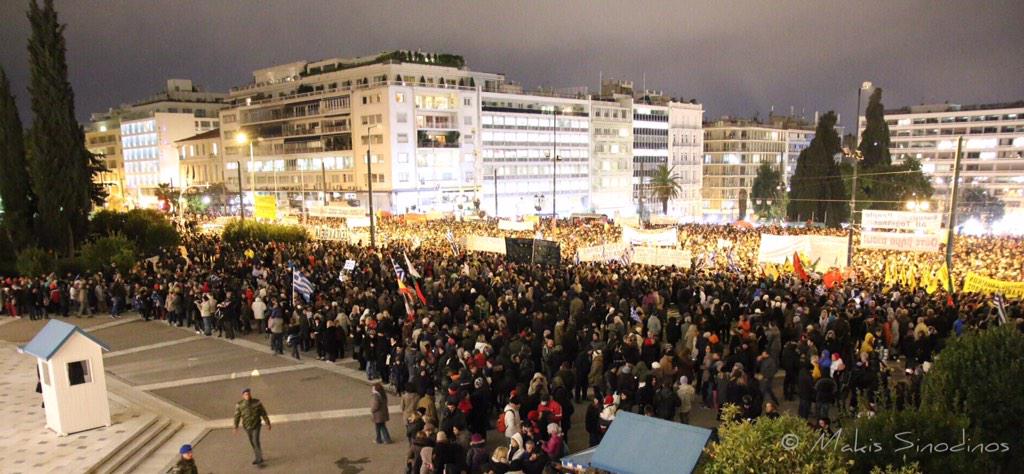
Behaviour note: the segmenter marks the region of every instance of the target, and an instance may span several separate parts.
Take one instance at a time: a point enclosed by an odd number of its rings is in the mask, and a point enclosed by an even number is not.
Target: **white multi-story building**
[[[166,82],[166,89],[160,93],[129,105],[123,105],[103,113],[94,113],[86,133],[86,141],[97,146],[96,151],[102,151],[110,172],[101,174],[99,179],[107,181],[108,186],[125,186],[119,194],[131,206],[148,206],[157,202],[152,190],[164,183],[177,187],[183,185],[179,173],[178,152],[175,141],[217,128],[219,124],[218,111],[225,107],[226,94],[201,91],[191,80],[171,79]],[[119,146],[103,146],[112,139],[116,140]]]
[[[669,102],[669,153],[667,165],[677,177],[677,181],[681,186],[678,197],[669,201],[668,214],[687,222],[700,221],[702,217],[703,156],[703,106],[697,103]]]
[[[894,164],[913,157],[921,162],[924,173],[930,177],[935,190],[934,203],[946,209],[948,205],[958,138],[963,136],[964,142],[961,164],[961,187],[980,187],[1004,201],[1006,215],[1024,215],[1024,118],[1024,102],[998,104],[968,105],[945,104],[914,106],[885,111],[885,118],[890,130],[890,151]],[[861,115],[859,125],[862,131],[866,120]]]
[[[591,102],[592,149],[591,154],[591,197],[594,211],[611,216],[632,216],[636,214],[636,207],[633,197],[633,138],[632,97],[627,95],[619,95],[612,98],[594,98]]]
[[[590,100],[584,99],[492,92],[482,92],[480,106],[482,173],[482,208],[493,213],[495,188],[497,193],[497,215],[505,216],[534,213],[566,215],[591,211],[590,192],[590,155],[591,151],[590,128]],[[496,169],[497,173],[496,185],[494,179]]]
[[[479,107],[481,90],[496,90],[504,79],[501,75],[469,71],[458,56],[425,54],[417,52],[395,52],[369,57],[292,63],[254,71],[253,83],[231,90],[231,99],[235,107],[221,113],[227,189],[253,190],[258,194],[273,194],[295,209],[312,201],[366,208],[369,187],[373,187],[374,208],[396,212],[469,209],[477,196],[479,184]],[[242,184],[237,180],[237,166],[242,166]]]

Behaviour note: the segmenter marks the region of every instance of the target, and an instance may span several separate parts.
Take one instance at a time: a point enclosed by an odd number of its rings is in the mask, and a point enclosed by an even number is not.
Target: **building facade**
[[[768,124],[749,119],[734,119],[726,118],[704,125],[703,208],[704,218],[713,221],[727,221],[749,218],[753,212],[753,205],[741,206],[740,201],[748,198],[759,167],[765,162],[773,166],[781,173],[786,185],[795,170],[797,158],[802,150],[808,146],[814,135],[814,125],[801,120],[785,117],[771,117]],[[747,215],[739,216],[740,207],[745,207]]]
[[[109,209],[123,210],[127,202],[125,186],[124,165],[121,146],[120,123],[117,119],[107,119],[90,122],[85,129],[85,140],[87,149],[101,160],[107,170],[95,177],[96,181],[107,189],[108,195],[105,207]]]
[[[254,71],[252,84],[231,90],[232,108],[221,113],[226,185],[230,189],[242,188],[249,194],[274,194],[282,204],[295,209],[318,203],[366,208],[371,186],[375,208],[395,212],[470,210],[478,194],[479,90],[496,89],[503,80],[501,75],[473,72],[464,68],[460,57],[409,52],[395,52],[369,57],[292,63]],[[234,169],[242,167],[241,184]]]
[[[1002,104],[965,105],[947,104],[914,106],[885,111],[885,118],[890,130],[890,151],[894,164],[912,158],[921,162],[923,172],[930,177],[934,189],[933,204],[944,210],[948,209],[955,154],[959,136],[964,139],[961,167],[961,188],[977,187],[1004,201],[1006,217],[1024,217],[1024,118],[1024,102]],[[859,125],[862,131],[866,120],[860,116]]]
[[[632,216],[636,214],[636,207],[633,195],[633,138],[632,97],[628,95],[619,95],[608,98],[596,98],[591,100],[591,124],[592,130],[591,173],[592,203],[595,211],[611,216]]]
[[[179,173],[182,188],[188,190],[193,188],[202,189],[224,183],[224,166],[222,158],[222,143],[219,129],[213,129],[175,142],[178,151],[179,167]]]
[[[112,190],[111,197],[121,196],[126,206],[133,207],[155,205],[156,199],[153,192],[158,185],[164,183],[178,188],[182,182],[179,174],[178,151],[174,141],[219,127],[218,111],[225,107],[226,94],[202,91],[188,79],[169,79],[163,92],[134,103],[122,105],[102,113],[94,113],[87,128],[86,140],[90,148],[103,151],[109,172],[97,176]],[[114,137],[118,145],[111,147],[108,142]],[[118,193],[114,187],[114,179],[122,189]],[[114,155],[105,155],[113,148]]]
[[[671,102],[669,106],[669,147],[668,166],[676,176],[681,188],[676,199],[670,200],[668,214],[679,218],[686,223],[702,220],[703,154],[704,145],[703,124],[703,107],[699,103]]]

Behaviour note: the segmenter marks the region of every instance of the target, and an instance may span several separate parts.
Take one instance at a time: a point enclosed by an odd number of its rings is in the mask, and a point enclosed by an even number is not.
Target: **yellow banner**
[[[1024,298],[1024,282],[1008,282],[985,277],[973,272],[969,272],[965,278],[962,291],[966,293],[980,293],[989,294],[998,293],[1009,299],[1019,299]]]
[[[277,205],[275,196],[255,196],[255,206],[254,217],[261,219],[275,220],[277,217]]]

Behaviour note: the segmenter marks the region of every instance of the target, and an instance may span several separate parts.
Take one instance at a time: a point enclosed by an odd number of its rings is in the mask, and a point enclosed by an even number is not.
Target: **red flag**
[[[800,279],[806,281],[809,277],[805,270],[803,268],[801,261],[797,252],[794,252],[793,260],[794,272]]]
[[[833,269],[826,273],[823,279],[826,288],[830,289],[838,283],[842,282],[843,276],[838,269]]]
[[[417,280],[414,279],[415,290],[416,294],[423,305],[427,305],[427,301],[423,292],[422,291],[420,286]]]

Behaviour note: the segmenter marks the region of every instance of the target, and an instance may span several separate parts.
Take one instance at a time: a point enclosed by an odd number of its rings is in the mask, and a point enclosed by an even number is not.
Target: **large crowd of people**
[[[880,406],[911,407],[918,403],[920,385],[932,361],[948,339],[969,329],[1021,322],[1021,304],[1011,300],[999,312],[988,296],[937,291],[885,279],[887,265],[929,269],[942,262],[941,254],[857,251],[852,271],[829,288],[821,279],[767,274],[756,260],[760,233],[835,233],[820,229],[680,225],[680,245],[702,263],[691,268],[574,262],[576,248],[620,241],[621,227],[601,220],[542,222],[537,231],[502,231],[494,221],[432,221],[412,223],[382,218],[376,229],[377,248],[338,242],[279,243],[229,242],[194,231],[183,234],[185,253],[174,248],[125,272],[4,278],[0,300],[5,315],[40,318],[73,314],[118,317],[126,311],[231,339],[239,332],[266,332],[273,352],[334,362],[351,356],[368,379],[391,387],[401,399],[410,473],[541,472],[568,452],[567,433],[583,429],[591,446],[598,444],[619,411],[627,411],[687,423],[698,408],[719,412],[727,404],[738,406],[742,417],[777,416],[781,402],[796,401],[798,414],[817,426],[842,415],[870,414]],[[1006,280],[1021,281],[1024,259],[1020,239],[958,238],[954,281],[971,271]],[[468,252],[456,243],[466,235],[533,237],[538,233],[561,244],[563,265],[535,265],[509,262],[501,254]],[[309,280],[314,291],[307,297],[293,287],[295,274]],[[496,449],[487,449],[488,431],[504,438]],[[574,411],[585,410],[584,426],[572,424]],[[729,252],[718,251],[722,239],[732,243]]]

